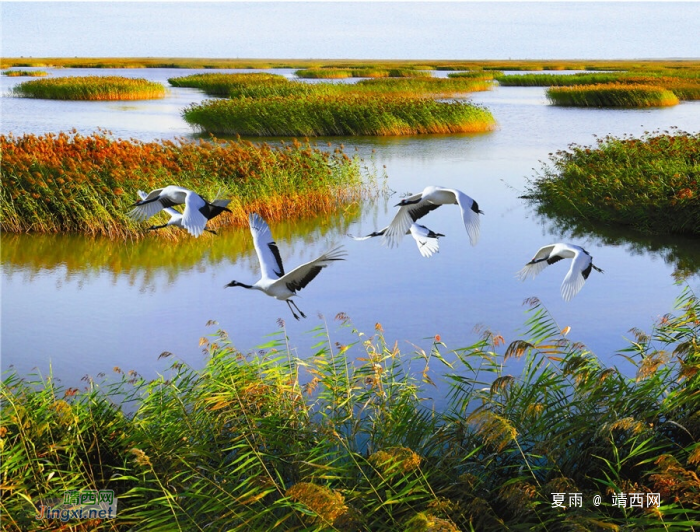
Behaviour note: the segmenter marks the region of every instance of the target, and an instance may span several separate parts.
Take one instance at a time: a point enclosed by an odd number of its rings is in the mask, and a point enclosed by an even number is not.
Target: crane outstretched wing
[[[200,236],[204,231],[208,219],[201,213],[200,209],[206,205],[205,200],[195,192],[187,191],[185,201],[185,209],[182,216],[182,226],[191,234],[196,237]]]
[[[347,254],[342,245],[332,249],[315,259],[296,268],[282,277],[278,282],[283,282],[291,292],[295,292],[300,290],[307,286],[320,272],[324,268],[336,261],[343,260]]]
[[[269,226],[256,212],[249,215],[249,224],[255,248],[261,268],[262,278],[277,279],[284,275],[284,269],[281,257],[276,243],[273,239]]]
[[[132,210],[128,213],[131,218],[137,221],[142,221],[147,219],[156,214],[164,208],[164,206],[161,200],[157,199],[161,193],[163,189],[161,188],[152,191],[144,197],[141,195],[143,191],[139,191],[139,195],[141,196],[141,201],[144,202],[148,201],[148,203],[137,203]]]

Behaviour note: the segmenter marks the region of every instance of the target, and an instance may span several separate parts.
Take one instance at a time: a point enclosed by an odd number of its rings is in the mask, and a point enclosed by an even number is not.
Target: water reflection
[[[197,339],[211,332],[204,324],[216,319],[240,350],[250,351],[278,328],[276,318],[284,318],[294,354],[303,358],[315,352],[318,339],[307,331],[320,323],[313,316],[346,313],[360,332],[369,333],[381,322],[388,340],[411,352],[414,345],[429,349],[437,332],[451,349],[478,341],[474,326],[481,323],[512,341],[523,333],[523,299],[537,295],[561,325],[572,326],[571,338],[582,342],[610,364],[620,364],[613,352],[628,345],[625,332],[633,327],[646,328],[656,317],[670,311],[678,291],[670,276],[673,269],[700,272],[697,240],[639,235],[623,229],[569,226],[536,214],[519,198],[535,168],[547,155],[572,143],[588,145],[603,135],[635,135],[672,126],[695,132],[700,124],[700,102],[686,102],[673,108],[625,111],[564,109],[549,105],[541,87],[497,87],[492,91],[476,93],[470,99],[491,109],[501,128],[491,133],[400,137],[339,137],[310,139],[323,148],[343,143],[349,156],[356,153],[388,178],[383,184],[396,194],[363,204],[361,211],[271,226],[286,265],[292,268],[343,242],[349,251],[348,260],[329,269],[299,296],[309,320],[295,321],[283,303],[250,291],[223,290],[231,279],[254,282],[260,273],[248,228],[229,229],[194,240],[185,234],[177,242],[150,234],[143,241],[118,243],[80,236],[0,235],[2,266],[2,367],[15,363],[21,375],[36,365],[45,371],[50,367],[69,386],[82,386],[76,375],[95,374],[115,365],[152,376],[170,363],[157,357],[165,349],[196,367],[203,362]],[[172,88],[169,97],[156,103],[138,104],[59,102],[1,97],[2,132],[37,133],[72,129],[90,135],[99,125],[124,138],[153,139],[196,136],[179,114],[184,107],[207,98],[200,90]],[[460,218],[453,208],[438,208],[422,222],[445,235],[438,254],[426,260],[408,240],[391,250],[378,241],[354,242],[344,234],[365,234],[388,225],[400,195],[421,190],[429,184],[462,189],[478,200],[485,213],[479,245],[470,247]],[[561,274],[543,275],[534,283],[519,283],[513,274],[545,243],[570,239],[587,247],[606,271],[568,303],[560,297]],[[191,72],[149,69],[131,74],[157,81]],[[332,341],[352,343],[331,319]],[[12,82],[0,79],[0,88]]]
[[[44,273],[50,272],[59,285],[69,282],[83,283],[107,273],[111,276],[112,285],[123,279],[131,286],[155,288],[157,279],[165,279],[167,284],[172,284],[180,274],[191,271],[204,272],[222,264],[238,262],[251,272],[257,271],[258,266],[250,232],[247,228],[221,228],[216,235],[206,234],[199,238],[182,238],[176,241],[153,234],[137,241],[116,242],[106,238],[67,234],[23,234],[1,233],[0,240],[3,274],[9,278],[20,276],[24,282],[31,283]],[[295,250],[307,249],[306,245],[321,240],[340,239],[359,216],[359,208],[331,216],[320,216],[308,219],[271,224],[272,231],[285,256]]]
[[[700,241],[696,238],[679,235],[650,235],[638,232],[626,227],[606,225],[587,221],[579,221],[566,217],[555,216],[538,208],[533,205],[529,205],[535,213],[536,219],[546,226],[549,234],[558,236],[565,235],[573,241],[584,239],[589,239],[601,246],[620,246],[625,248],[630,255],[640,255],[649,254],[662,258],[664,262],[674,268],[674,275],[684,277],[700,274]]]

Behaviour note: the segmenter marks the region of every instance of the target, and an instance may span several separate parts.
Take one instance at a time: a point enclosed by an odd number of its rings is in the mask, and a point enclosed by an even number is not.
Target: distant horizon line
[[[510,58],[506,59],[500,58],[450,58],[446,59],[424,58],[410,58],[406,59],[396,58],[388,58],[376,59],[349,57],[339,58],[332,58],[312,57],[308,58],[254,57],[214,57],[192,56],[58,56],[25,56],[1,57],[2,61],[10,61],[26,59],[36,60],[49,59],[80,60],[84,59],[97,60],[200,60],[223,61],[318,61],[322,62],[353,61],[380,62],[385,61],[408,62],[490,62],[494,61],[513,62],[552,61],[699,61],[700,57],[650,57],[616,58],[577,57],[567,58]]]

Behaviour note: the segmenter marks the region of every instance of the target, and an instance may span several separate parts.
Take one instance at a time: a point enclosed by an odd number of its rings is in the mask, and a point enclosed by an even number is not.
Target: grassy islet
[[[23,82],[12,89],[12,93],[16,96],[32,98],[68,100],[134,100],[163,98],[166,94],[166,89],[162,84],[141,78],[129,78],[117,76],[77,76],[73,77],[61,77]]]
[[[632,108],[673,106],[679,103],[678,97],[671,91],[659,86],[635,84],[607,83],[608,84],[585,85],[579,85],[564,87],[552,87],[546,90],[547,97],[552,103],[562,106]]]
[[[578,73],[570,75],[538,74],[503,75],[495,77],[502,86],[549,86],[548,96],[553,103],[560,105],[625,107],[641,107],[675,105],[680,100],[700,100],[700,70],[696,68],[686,69],[635,70],[616,72]],[[660,89],[668,91],[663,94]]]
[[[184,119],[194,127],[217,134],[235,134],[247,136],[299,136],[362,135],[400,135],[491,131],[495,126],[495,121],[488,110],[462,101],[438,101],[438,98],[446,98],[488,88],[488,81],[468,78],[442,79],[422,77],[394,79],[383,78],[363,80],[355,84],[318,83],[311,84],[286,80],[283,76],[223,74],[204,74],[169,80],[173,85],[199,87],[212,95],[225,95],[230,98],[211,100],[189,106],[183,113]]]
[[[630,226],[642,232],[700,235],[700,134],[675,131],[650,133],[638,138],[630,136],[620,137],[608,136],[597,140],[597,146],[571,145],[568,150],[561,150],[550,156],[551,165],[544,165],[540,175],[531,181],[526,195],[537,203],[538,210],[551,216]]]
[[[7,70],[2,72],[2,75],[9,77],[43,77],[48,75],[48,72],[40,70]]]

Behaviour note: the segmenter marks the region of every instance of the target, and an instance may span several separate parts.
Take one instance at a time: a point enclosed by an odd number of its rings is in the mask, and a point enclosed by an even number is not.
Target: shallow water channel
[[[265,335],[279,331],[278,318],[284,319],[291,347],[299,357],[309,356],[318,340],[310,331],[319,326],[328,327],[331,343],[357,341],[357,336],[333,318],[344,312],[359,331],[371,337],[380,322],[389,345],[395,342],[405,354],[430,347],[436,333],[449,348],[465,347],[479,339],[479,325],[503,335],[509,343],[525,330],[525,298],[538,297],[562,327],[571,326],[570,338],[582,342],[607,363],[631,371],[627,362],[615,353],[626,346],[630,327],[650,330],[654,319],[670,311],[680,291],[671,274],[680,267],[695,274],[688,281],[697,288],[700,280],[700,247],[694,239],[643,236],[619,229],[583,227],[575,235],[542,218],[518,196],[549,154],[574,143],[592,145],[596,136],[644,133],[674,127],[693,132],[700,130],[700,102],[683,103],[672,108],[641,110],[602,110],[558,108],[548,104],[542,88],[497,87],[492,91],[474,94],[470,99],[491,109],[500,128],[489,134],[367,138],[319,138],[319,143],[343,143],[348,154],[358,153],[367,165],[386,172],[388,187],[396,193],[367,203],[359,213],[271,226],[288,270],[341,242],[348,249],[348,260],[328,267],[300,295],[296,302],[309,318],[296,322],[285,304],[254,291],[222,288],[230,281],[254,282],[260,273],[248,230],[232,229],[175,244],[150,236],[138,242],[116,242],[73,235],[2,235],[2,370],[14,365],[21,374],[52,371],[67,386],[77,386],[82,375],[132,369],[149,378],[166,371],[173,359],[158,359],[164,350],[197,367],[205,361],[198,340],[217,329],[206,322],[215,319],[237,348],[248,353],[271,339]],[[130,102],[57,102],[8,97],[8,88],[23,79],[2,78],[2,132],[17,134],[68,131],[74,128],[86,135],[101,127],[122,138],[154,139],[197,136],[179,115],[182,107],[205,98],[198,90],[172,88],[165,100]],[[476,199],[484,213],[479,245],[470,246],[456,206],[441,207],[423,219],[425,226],[445,234],[438,254],[426,260],[408,236],[397,249],[384,249],[376,239],[357,243],[346,236],[379,230],[389,222],[402,193],[419,191],[429,184],[458,188]],[[521,283],[513,276],[542,245],[559,241],[582,244],[606,273],[593,272],[580,293],[569,303],[563,301],[558,290],[569,265],[565,261],[548,267],[537,279]],[[179,69],[111,70],[51,70],[51,75],[127,75],[161,81],[193,72]],[[442,398],[445,390],[439,385],[433,396]],[[434,361],[432,367],[438,374],[442,368]],[[275,71],[292,77],[292,70]]]

